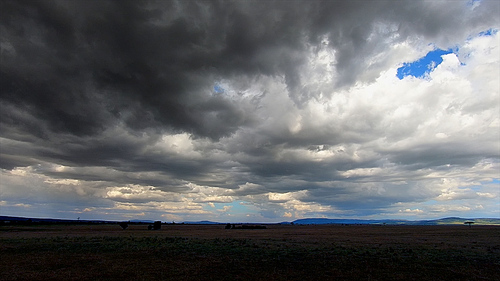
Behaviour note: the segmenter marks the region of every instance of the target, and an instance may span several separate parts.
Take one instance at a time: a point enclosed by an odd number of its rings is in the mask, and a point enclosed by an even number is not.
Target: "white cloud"
[[[399,210],[400,213],[407,213],[418,214],[422,214],[425,212],[419,209],[405,209],[403,210]]]

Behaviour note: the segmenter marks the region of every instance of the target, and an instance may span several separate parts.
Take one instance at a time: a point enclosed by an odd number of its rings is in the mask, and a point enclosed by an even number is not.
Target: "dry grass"
[[[162,230],[148,231],[146,225],[133,225],[124,231],[117,225],[76,225],[70,226],[57,225],[53,226],[0,226],[0,280],[115,280],[119,279],[142,280],[377,280],[500,280],[500,226],[408,226],[354,226],[328,225],[306,226],[272,225],[262,230],[225,230],[223,225],[164,225]]]

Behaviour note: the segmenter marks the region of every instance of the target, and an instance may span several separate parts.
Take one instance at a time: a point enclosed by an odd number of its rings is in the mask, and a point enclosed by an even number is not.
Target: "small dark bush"
[[[153,225],[153,229],[156,230],[160,230],[161,228],[161,221],[155,221]]]

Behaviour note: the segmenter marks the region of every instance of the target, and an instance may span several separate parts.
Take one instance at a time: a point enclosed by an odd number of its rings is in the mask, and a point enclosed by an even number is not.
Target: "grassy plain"
[[[132,225],[124,231],[117,225],[41,225],[37,226],[0,226],[0,280],[328,280],[500,280],[500,226],[441,226],[317,225],[268,225],[266,229],[224,229],[224,225],[163,225],[161,230],[147,230],[147,225]]]

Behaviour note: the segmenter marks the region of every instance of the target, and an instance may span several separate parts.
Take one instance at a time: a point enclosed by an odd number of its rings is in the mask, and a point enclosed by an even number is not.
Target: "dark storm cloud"
[[[3,3],[3,40],[9,43],[10,51],[2,52],[2,100],[27,112],[45,124],[50,132],[66,132],[82,136],[98,134],[115,119],[123,119],[132,129],[165,126],[215,137],[228,133],[240,124],[222,124],[228,114],[231,121],[242,119],[230,104],[221,102],[218,107],[203,109],[205,104],[213,101],[209,99],[197,100],[202,85],[209,91],[211,85],[190,76],[196,77],[196,73],[211,65],[206,60],[212,53],[204,54],[203,30],[198,30],[181,17],[164,26],[156,26],[150,23],[158,13],[146,11],[142,2],[93,2],[91,6],[86,2],[33,2],[21,3],[12,1]],[[212,113],[221,113],[223,116],[213,118],[215,128],[206,128],[202,120]],[[7,111],[2,119],[8,121]]]
[[[445,4],[429,7],[421,2],[389,1],[366,2],[361,9],[357,3],[348,1],[317,1],[297,2],[275,1],[258,4],[250,1],[181,2],[167,1],[156,2],[144,1],[2,1],[2,72],[0,84],[2,88],[2,104],[30,114],[38,123],[14,124],[13,112],[2,109],[2,123],[4,127],[20,126],[27,131],[34,127],[43,127],[33,132],[43,137],[51,133],[68,133],[81,136],[98,134],[118,120],[123,120],[134,131],[149,127],[166,127],[216,139],[252,122],[251,109],[241,110],[229,101],[208,95],[218,77],[242,74],[250,77],[258,74],[284,76],[294,100],[299,102],[316,93],[302,92],[300,78],[297,72],[304,60],[301,53],[309,42],[316,43],[325,35],[329,38],[330,46],[339,53],[336,67],[340,75],[337,85],[349,85],[355,81],[360,70],[370,66],[362,61],[377,52],[376,40],[368,39],[376,23],[398,24],[398,31],[410,30],[427,36],[453,30],[453,23],[459,19],[465,7],[447,9]],[[401,40],[405,40],[405,32],[400,32]],[[423,20],[419,16],[430,12]],[[381,37],[389,34],[376,34]]]

